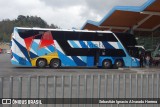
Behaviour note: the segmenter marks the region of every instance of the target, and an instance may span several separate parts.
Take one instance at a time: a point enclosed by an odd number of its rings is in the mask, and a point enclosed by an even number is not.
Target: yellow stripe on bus
[[[37,59],[42,58],[46,59],[47,60],[47,64],[50,64],[51,59],[55,58],[59,58],[58,55],[58,54],[59,53],[55,52],[47,55],[42,56],[32,59],[31,58],[31,62],[32,66],[36,66],[36,63]]]

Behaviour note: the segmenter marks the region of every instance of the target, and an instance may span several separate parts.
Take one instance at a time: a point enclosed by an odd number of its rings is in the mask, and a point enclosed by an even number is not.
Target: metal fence
[[[107,75],[70,75],[68,76],[64,75],[60,76],[56,75],[50,76],[40,76],[18,77],[0,77],[0,98],[62,98],[67,99],[72,98],[72,100],[76,99],[85,100],[84,98],[88,98],[89,99],[91,98],[95,100],[101,98],[155,98],[159,98],[159,85],[160,87],[159,78],[159,74],[115,74],[111,75],[105,74]],[[82,102],[83,103],[77,104],[46,104],[38,105],[40,104],[35,105],[29,104],[27,105],[21,104],[17,105],[20,107],[51,107],[105,107],[159,107],[159,104],[99,104],[95,104],[94,102],[90,104],[86,104]],[[14,105],[0,105],[2,107],[16,107],[18,106],[13,104]],[[71,100],[66,100],[69,101]]]

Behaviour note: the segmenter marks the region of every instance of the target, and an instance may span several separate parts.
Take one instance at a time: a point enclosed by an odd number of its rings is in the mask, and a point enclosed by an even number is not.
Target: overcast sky
[[[73,27],[78,28],[78,29],[82,27],[87,20],[99,21],[115,6],[134,6],[141,5],[147,1],[148,0],[0,0],[0,20],[5,19],[16,19],[18,15],[31,15],[40,17],[46,21],[49,24],[53,23],[54,24],[62,28],[69,29],[70,29]]]

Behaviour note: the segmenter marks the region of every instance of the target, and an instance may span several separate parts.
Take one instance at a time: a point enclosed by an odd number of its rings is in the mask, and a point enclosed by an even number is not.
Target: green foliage
[[[39,17],[35,16],[26,16],[20,15],[16,18],[18,19],[13,20],[7,19],[3,19],[5,20],[0,21],[0,42],[9,42],[10,40],[10,35],[12,34],[14,26],[15,27],[36,27],[47,28],[51,28],[55,29],[53,28],[58,28],[57,26],[53,24],[49,25],[44,20]]]

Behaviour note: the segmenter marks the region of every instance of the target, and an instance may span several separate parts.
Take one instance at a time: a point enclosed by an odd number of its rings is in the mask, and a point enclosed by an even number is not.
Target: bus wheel
[[[123,60],[118,60],[116,61],[115,62],[115,67],[117,68],[125,66],[124,65]]]
[[[52,59],[50,63],[50,67],[53,68],[59,68],[61,65],[61,61],[58,59]]]
[[[102,64],[102,67],[107,69],[111,68],[112,64],[111,60],[105,59]]]
[[[38,68],[42,68],[46,67],[47,63],[48,62],[44,59],[38,59],[36,63],[36,65]]]

